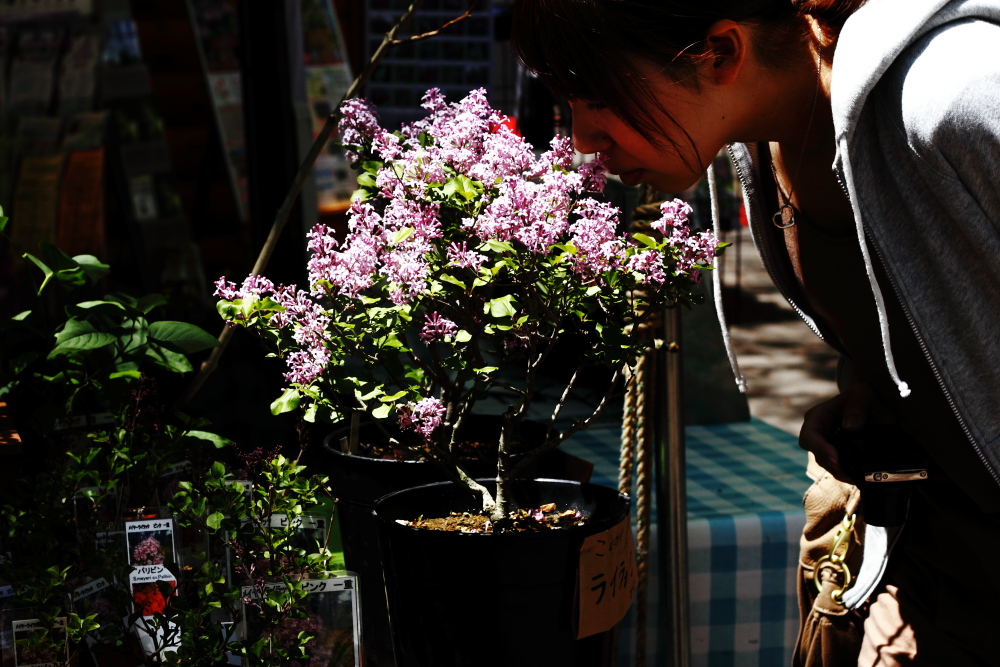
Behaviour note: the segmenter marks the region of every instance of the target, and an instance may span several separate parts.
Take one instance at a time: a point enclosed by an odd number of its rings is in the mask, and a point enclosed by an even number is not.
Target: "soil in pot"
[[[588,484],[558,480],[526,480],[513,483],[514,504],[529,509],[555,502],[557,514],[573,509],[589,518],[584,524],[549,530],[497,533],[428,530],[407,525],[421,517],[448,517],[453,512],[478,514],[479,502],[464,487],[451,483],[439,483],[397,492],[378,500],[375,510],[398,667],[510,667],[598,667],[612,664],[613,643],[610,631],[577,641],[572,626],[579,551],[584,538],[612,527],[628,516],[629,500],[615,490]],[[491,491],[496,487],[492,481],[480,480]]]

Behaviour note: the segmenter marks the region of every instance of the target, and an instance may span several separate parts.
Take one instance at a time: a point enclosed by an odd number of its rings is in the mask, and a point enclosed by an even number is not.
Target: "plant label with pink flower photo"
[[[125,529],[127,540],[127,547],[129,564],[134,566],[153,565],[176,565],[173,521],[169,519],[153,519],[140,521],[125,521]]]
[[[12,621],[12,626],[14,649],[14,667],[55,667],[67,664],[69,657],[69,650],[65,616],[54,619],[53,626],[48,627],[38,619]]]
[[[579,639],[611,629],[623,618],[631,606],[637,585],[636,559],[630,522],[628,517],[608,530],[586,537],[581,547],[577,589],[578,607],[575,622]]]
[[[242,587],[244,606],[243,638],[271,637],[278,646],[291,648],[295,646],[300,633],[305,632],[314,637],[304,647],[312,657],[308,664],[335,667],[360,667],[361,624],[360,603],[357,593],[357,575],[349,572],[339,572],[341,576],[325,578],[307,578],[300,583],[307,594],[302,604],[307,616],[301,619],[288,619],[278,628],[261,625],[253,607],[270,591],[279,591],[285,588],[285,583],[272,583],[261,586]]]

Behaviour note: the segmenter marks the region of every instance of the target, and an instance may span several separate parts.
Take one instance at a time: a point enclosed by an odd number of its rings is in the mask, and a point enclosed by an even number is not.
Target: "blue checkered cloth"
[[[806,457],[794,437],[757,419],[742,423],[686,428],[686,438],[692,667],[741,666],[779,667],[790,663],[798,626],[796,575],[799,539],[805,520],[801,499],[810,482],[805,475]],[[576,434],[560,447],[595,464],[592,482],[617,488],[621,427],[607,424]],[[655,527],[654,521],[650,567],[647,649],[650,665],[659,665],[660,607]],[[635,629],[631,611],[624,621],[619,666],[634,665]]]

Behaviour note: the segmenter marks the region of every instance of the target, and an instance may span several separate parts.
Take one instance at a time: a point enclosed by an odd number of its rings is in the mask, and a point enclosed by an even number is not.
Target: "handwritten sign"
[[[610,630],[622,619],[630,607],[636,590],[636,560],[630,523],[628,517],[614,527],[585,539],[581,547],[578,575],[578,612],[576,616],[577,638],[582,638]]]

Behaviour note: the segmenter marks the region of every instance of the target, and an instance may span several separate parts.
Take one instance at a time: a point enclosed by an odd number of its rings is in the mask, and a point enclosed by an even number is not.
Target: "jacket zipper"
[[[922,336],[917,328],[907,305],[902,298],[896,283],[890,272],[886,269],[885,274],[892,289],[897,302],[900,306],[924,356],[930,367],[932,372],[963,432],[989,473],[996,483],[1000,486],[1000,476],[987,459],[976,442],[974,437],[969,429],[931,356]],[[880,247],[873,237],[865,229],[865,235],[883,267],[887,266]],[[834,169],[834,173],[840,186],[846,197],[850,200],[850,196],[838,169]]]
[[[767,271],[781,294],[807,326],[822,340],[829,345],[829,343],[811,320],[786,291],[777,276],[777,271],[773,264],[770,253],[763,253],[762,257]],[[742,187],[747,192],[747,180],[740,165],[735,156],[731,145],[727,145],[727,150]],[[760,229],[760,224],[757,218],[756,206],[751,206],[749,211],[751,228],[757,230],[757,236],[764,245],[768,243],[766,236]]]

